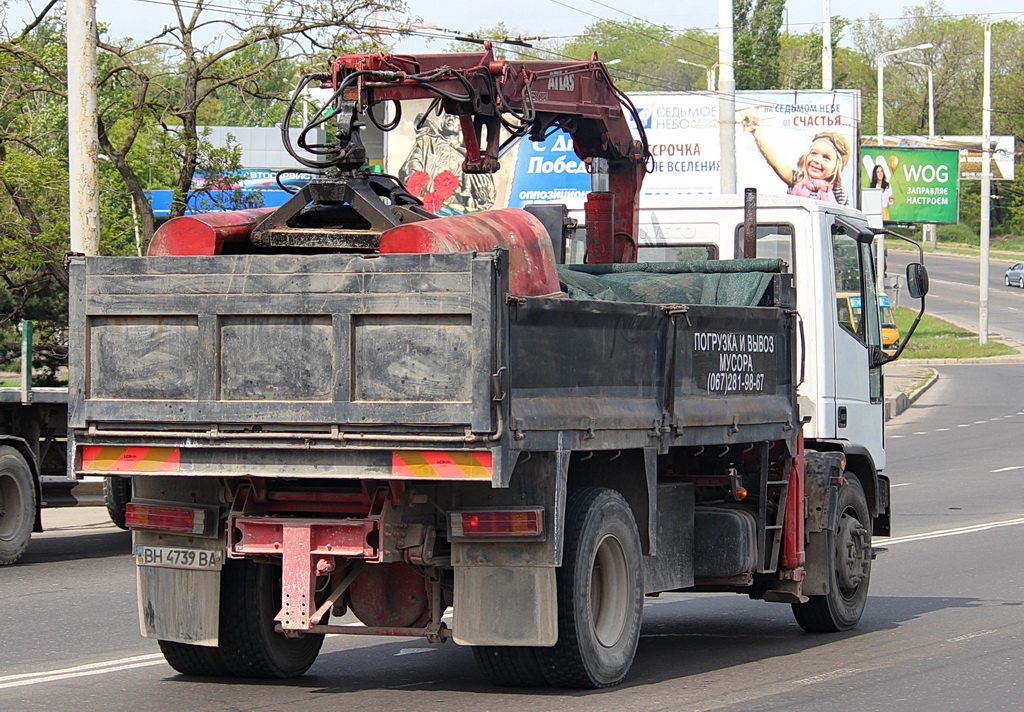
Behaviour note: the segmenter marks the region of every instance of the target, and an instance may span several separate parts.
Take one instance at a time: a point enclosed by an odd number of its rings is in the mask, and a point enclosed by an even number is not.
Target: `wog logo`
[[[913,182],[923,182],[930,183],[939,182],[943,183],[948,182],[949,178],[948,167],[944,165],[936,166],[928,164],[920,165],[910,165],[904,164],[904,172],[908,179]]]

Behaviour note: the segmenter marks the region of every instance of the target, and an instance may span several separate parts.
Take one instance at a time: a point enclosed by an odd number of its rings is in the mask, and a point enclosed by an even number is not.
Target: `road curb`
[[[930,369],[930,375],[912,385],[909,389],[888,397],[884,405],[884,420],[888,421],[906,410],[926,391],[938,380],[938,372],[934,369]]]

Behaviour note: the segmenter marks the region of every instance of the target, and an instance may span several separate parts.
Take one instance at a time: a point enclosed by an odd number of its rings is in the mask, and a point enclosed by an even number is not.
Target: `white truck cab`
[[[877,471],[884,470],[882,366],[872,364],[872,354],[882,346],[871,235],[866,215],[852,208],[806,198],[758,195],[756,210],[756,257],[784,259],[794,275],[802,332],[798,372],[802,374],[799,393],[805,440],[839,449]],[[744,256],[744,195],[663,199],[645,198],[640,209],[640,261],[673,261],[681,259],[731,259]],[[842,317],[836,295],[840,292],[856,292],[862,295],[862,303],[875,306],[864,311],[864,317],[853,324]]]

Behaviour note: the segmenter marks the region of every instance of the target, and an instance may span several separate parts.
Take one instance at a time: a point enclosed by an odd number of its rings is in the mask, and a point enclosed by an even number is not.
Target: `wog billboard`
[[[956,149],[910,148],[863,145],[861,149],[861,187],[881,189],[883,220],[887,222],[912,223],[956,223],[958,218],[959,176],[959,153]]]

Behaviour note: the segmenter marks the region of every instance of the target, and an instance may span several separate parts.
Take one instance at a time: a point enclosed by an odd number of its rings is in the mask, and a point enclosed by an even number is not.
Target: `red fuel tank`
[[[477,251],[490,251],[497,247],[508,249],[510,258],[509,293],[522,296],[542,296],[560,293],[552,243],[542,223],[530,213],[519,209],[507,208],[433,219],[402,225],[388,230],[381,234],[380,253],[443,253]]]
[[[253,229],[260,220],[277,208],[259,208],[226,212],[219,212],[177,217],[163,224],[155,233],[146,254],[152,256],[175,255],[217,255],[223,253],[223,244],[246,242]]]

